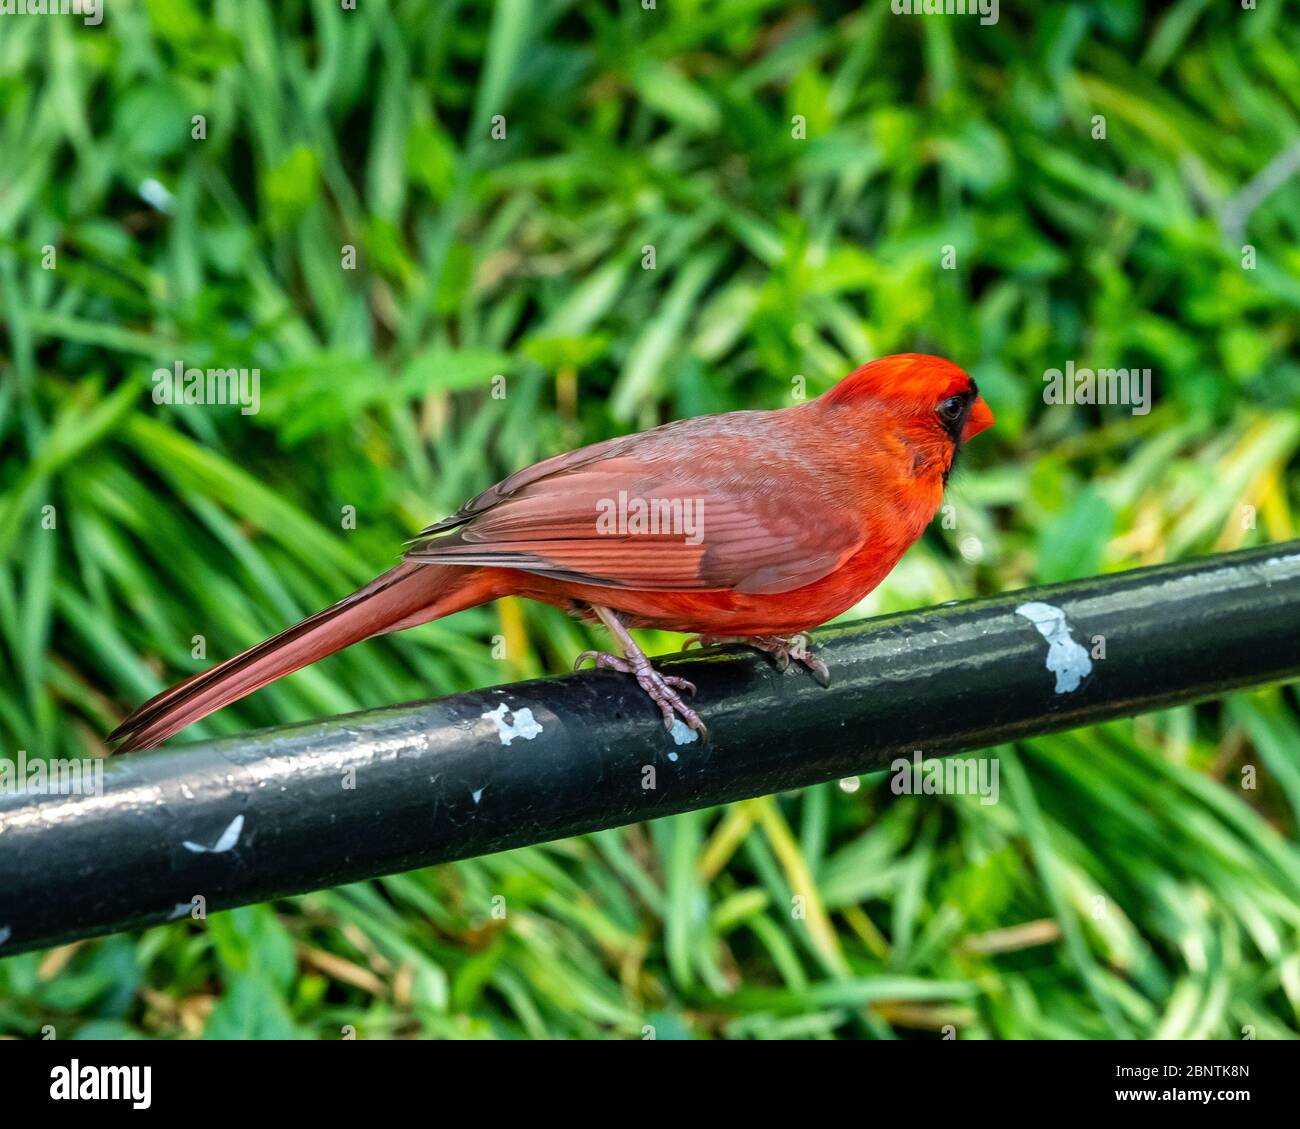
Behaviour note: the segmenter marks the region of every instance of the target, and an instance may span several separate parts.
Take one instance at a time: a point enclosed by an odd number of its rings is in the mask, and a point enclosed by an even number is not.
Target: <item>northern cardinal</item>
[[[620,642],[624,657],[586,651],[578,660],[632,674],[653,700],[671,730],[677,717],[705,736],[705,725],[678,692],[695,690],[685,679],[659,674],[631,638],[628,628],[647,627],[690,633],[703,642],[741,641],[773,656],[780,666],[799,661],[825,682],[828,673],[801,633],[845,611],[877,586],[930,523],[962,444],[994,423],[992,413],[966,372],[941,357],[905,353],[868,362],[814,400],[778,410],[736,412],[684,420],[581,448],[522,469],[468,502],[457,513],[422,530],[399,564],[344,599],[274,637],[158,695],[131,714],[111,735],[125,751],[155,746],[187,725],[281,677],[361,640],[427,622],[510,594],[532,598],[602,622]]]

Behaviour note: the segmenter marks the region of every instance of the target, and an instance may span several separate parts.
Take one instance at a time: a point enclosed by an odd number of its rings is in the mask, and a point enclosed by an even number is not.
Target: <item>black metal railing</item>
[[[1228,690],[1300,676],[1300,541],[1182,563],[1122,573],[824,629],[814,639],[834,678],[826,690],[797,666],[779,673],[767,659],[743,650],[695,652],[661,661],[698,684],[696,704],[712,731],[709,742],[676,743],[636,684],[619,674],[589,672],[114,758],[105,765],[101,795],[0,794],[0,955],[184,916],[199,895],[210,911],[882,769],[898,757],[943,755],[1218,695]]]

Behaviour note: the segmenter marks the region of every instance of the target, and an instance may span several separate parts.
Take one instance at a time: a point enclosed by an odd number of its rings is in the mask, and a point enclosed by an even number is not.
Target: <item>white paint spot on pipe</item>
[[[174,906],[173,910],[168,916],[168,921],[174,921],[190,915],[193,909],[193,903],[178,903]]]
[[[1292,565],[1300,561],[1300,554],[1291,554],[1287,555],[1270,558],[1262,562],[1263,567],[1268,568],[1275,568],[1281,566]],[[1271,588],[1274,577],[1269,573],[1264,573],[1264,583],[1266,588]]]
[[[531,740],[543,731],[543,727],[534,718],[529,707],[512,712],[503,701],[495,710],[481,714],[483,719],[492,721],[496,725],[502,745],[509,746],[516,737]],[[511,715],[512,721],[507,721],[507,715]]]
[[[12,928],[8,926],[0,927],[0,946],[3,946],[9,940],[12,935]]]
[[[675,743],[679,746],[692,743],[700,739],[697,731],[690,728],[681,718],[675,718],[670,734]]]
[[[210,847],[191,841],[184,841],[182,845],[188,850],[195,853],[225,853],[234,848],[240,837],[244,824],[244,815],[240,814],[233,819],[214,845]]]
[[[1038,602],[1028,602],[1014,609],[1016,614],[1030,621],[1049,644],[1045,667],[1056,676],[1055,693],[1072,693],[1092,671],[1092,662],[1087,650],[1072,638],[1072,629],[1060,607]]]
[[[484,789],[480,788],[471,792],[472,798],[476,805],[480,802]]]

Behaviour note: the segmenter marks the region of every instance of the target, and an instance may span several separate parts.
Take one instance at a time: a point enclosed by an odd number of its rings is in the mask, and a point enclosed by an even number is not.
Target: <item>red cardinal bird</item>
[[[165,691],[132,713],[110,737],[124,738],[121,751],[152,747],[191,723],[291,672],[368,637],[424,623],[508,595],[526,596],[602,622],[621,643],[623,658],[589,651],[578,658],[633,675],[655,702],[670,730],[677,716],[703,735],[706,727],[677,691],[695,689],[686,680],[658,673],[627,632],[635,626],[694,633],[701,642],[740,641],[770,654],[784,667],[793,657],[826,683],[827,671],[800,634],[848,609],[876,587],[930,523],[962,444],[993,423],[993,415],[964,370],[939,357],[906,353],[869,362],[813,401],[778,410],[737,412],[685,420],[595,444],[520,470],[421,532],[402,562],[351,595],[261,644]]]

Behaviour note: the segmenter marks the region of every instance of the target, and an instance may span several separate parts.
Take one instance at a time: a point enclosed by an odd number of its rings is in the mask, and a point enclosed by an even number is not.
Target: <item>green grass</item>
[[[687,414],[788,404],[800,377],[814,394],[869,357],[902,350],[940,351],[970,369],[999,423],[972,446],[949,494],[956,522],[938,523],[856,616],[1293,537],[1300,482],[1300,182],[1282,185],[1245,221],[1257,268],[1223,234],[1216,215],[1275,154],[1300,141],[1300,38],[1293,5],[1004,4],[999,24],[753,1],[640,5],[287,3],[110,3],[100,29],[69,19],[4,18],[0,42],[0,754],[102,755],[104,734],[140,699],[332,601],[392,562],[403,539],[514,468],[571,446]],[[893,796],[884,777],[765,799],[0,961],[0,1035],[229,1035],[532,1037],[942,1037],[1295,1037],[1300,1026],[1300,709],[1286,688],[1000,748],[1001,798]],[[208,719],[194,735],[227,733],[566,669],[586,630],[550,608],[507,602],[344,652]],[[1067,362],[1153,369],[1154,410],[1045,407],[1040,376]],[[260,413],[154,405],[150,372],[175,363],[261,368]]]

